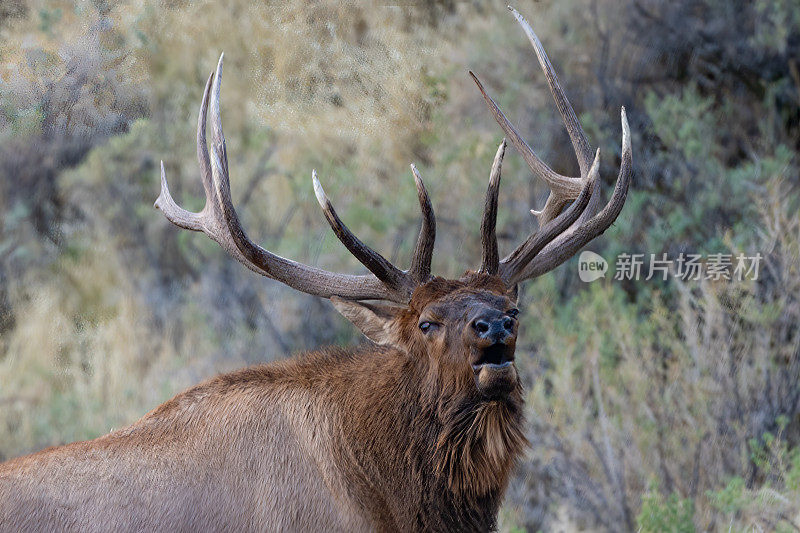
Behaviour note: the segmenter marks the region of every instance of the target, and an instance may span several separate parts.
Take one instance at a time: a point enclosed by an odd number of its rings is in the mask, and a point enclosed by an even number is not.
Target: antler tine
[[[206,138],[206,131],[207,115],[210,91],[216,74],[213,71],[208,78],[204,92],[198,116],[197,133],[197,157],[201,173],[202,182],[205,193],[207,199],[214,198],[214,188],[211,170],[210,161]],[[215,203],[207,201],[204,209],[216,207]],[[223,53],[220,58],[220,63],[224,55]]]
[[[539,254],[541,250],[575,223],[588,206],[599,178],[599,162],[600,150],[598,149],[593,163],[589,171],[585,184],[578,197],[570,206],[554,219],[547,223],[530,236],[500,263],[499,270],[499,275],[509,287],[517,284],[521,279],[518,274]]]
[[[168,187],[163,160],[160,165],[161,187],[159,195],[154,203],[154,207],[161,210],[169,221],[175,225],[184,229],[195,231],[202,231],[201,220],[200,214],[188,211],[178,206],[172,197]]]
[[[505,133],[507,138],[523,157],[532,172],[545,181],[555,196],[562,197],[566,200],[576,198],[580,191],[582,183],[580,178],[567,177],[555,172],[546,164],[538,156],[522,137],[514,126],[506,117],[494,100],[488,95],[480,81],[472,71],[468,72],[475,82],[493,116]]]
[[[496,223],[498,203],[498,197],[501,174],[502,162],[506,146],[506,139],[504,138],[498,148],[491,168],[488,188],[486,193],[484,210],[481,225],[482,258],[479,272],[496,275],[499,267],[499,255],[496,234]]]
[[[337,237],[356,258],[381,281],[391,289],[397,291],[408,291],[410,295],[416,285],[409,278],[405,273],[393,265],[381,255],[367,246],[354,235],[340,219],[320,183],[315,170],[312,170],[312,177],[314,192],[326,218]]]
[[[169,221],[182,228],[194,231],[203,231],[202,222],[203,218],[202,213],[214,207],[214,203],[207,200],[214,197],[209,158],[206,142],[205,128],[208,105],[208,99],[215,73],[211,73],[206,84],[198,117],[197,134],[197,155],[201,173],[201,177],[206,195],[206,205],[200,213],[189,212],[177,205],[170,193],[167,183],[163,161],[161,161],[161,190],[159,196],[155,202],[154,207],[161,210]]]
[[[410,165],[414,178],[419,202],[422,214],[422,223],[413,254],[411,264],[408,273],[415,282],[420,284],[426,282],[431,276],[431,264],[436,232],[436,223],[433,208],[425,186],[415,165]]]
[[[413,289],[408,282],[397,288],[386,285],[374,275],[352,275],[332,273],[275,255],[253,243],[246,235],[233,206],[231,197],[226,148],[219,107],[220,89],[223,60],[221,56],[215,73],[209,77],[198,117],[197,152],[206,198],[206,205],[200,213],[190,212],[178,206],[170,195],[162,161],[161,170],[161,191],[154,205],[162,211],[170,222],[182,228],[203,232],[219,244],[230,254],[254,272],[274,279],[302,292],[327,298],[336,297],[355,300],[387,300],[406,304]],[[212,125],[210,156],[206,142],[206,122],[209,105]]]
[[[206,123],[209,99],[215,74],[213,71],[207,80],[198,116],[197,133],[197,157],[206,198],[205,207],[198,213],[189,212],[177,205],[170,193],[167,183],[163,161],[161,163],[161,191],[153,206],[162,211],[168,220],[181,228],[204,232],[235,256],[241,261],[243,260],[235,246],[229,246],[233,244],[224,239],[224,232],[220,232],[219,225],[213,223],[213,218],[210,213],[218,209],[216,204],[211,173],[210,160],[206,142]]]
[[[584,223],[579,222],[570,233],[562,233],[546,245],[527,265],[522,262],[518,270],[507,274],[507,283],[512,284],[517,283],[523,280],[539,276],[553,269],[571,257],[584,245],[604,232],[616,219],[621,211],[626,199],[632,172],[632,151],[629,126],[624,106],[621,110],[622,140],[622,157],[620,169],[614,190],[609,200],[600,212]]]
[[[547,55],[540,41],[524,17],[519,14],[513,7],[507,6],[526,34],[534,49],[541,67],[544,73],[557,107],[561,115],[577,156],[581,175],[585,176],[589,169],[593,159],[592,150],[572,107],[565,95]]]

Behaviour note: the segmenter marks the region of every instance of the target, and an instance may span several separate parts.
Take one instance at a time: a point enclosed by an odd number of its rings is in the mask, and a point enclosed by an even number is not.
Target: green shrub
[[[694,502],[688,498],[681,498],[674,492],[665,498],[659,493],[657,485],[651,484],[647,492],[643,495],[641,508],[637,518],[638,530],[644,533],[692,533],[696,531],[693,521],[694,509]]]

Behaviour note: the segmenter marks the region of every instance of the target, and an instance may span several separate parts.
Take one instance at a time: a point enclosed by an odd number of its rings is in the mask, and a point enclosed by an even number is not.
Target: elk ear
[[[377,344],[386,345],[392,345],[397,343],[397,337],[393,322],[405,308],[400,306],[388,304],[372,304],[343,299],[332,295],[330,300],[338,312],[350,321],[368,338]]]

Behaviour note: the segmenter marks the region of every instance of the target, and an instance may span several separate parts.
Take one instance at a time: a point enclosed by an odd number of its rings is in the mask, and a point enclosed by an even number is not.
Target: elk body
[[[222,60],[207,82],[198,120],[197,151],[207,203],[200,213],[180,209],[170,196],[162,164],[161,192],[155,204],[176,226],[205,233],[251,270],[307,293],[326,298],[372,341],[355,349],[329,348],[215,377],[172,398],[130,426],[94,440],[52,448],[0,464],[0,531],[122,531],[485,531],[495,528],[497,513],[513,467],[525,446],[520,382],[514,362],[517,333],[516,284],[553,269],[602,232],[618,217],[630,182],[631,152],[627,121],[622,110],[622,164],[609,202],[600,201],[599,152],[593,153],[541,45],[526,21],[511,9],[533,45],[577,154],[581,176],[560,176],[538,158],[475,79],[495,119],[534,172],[549,184],[551,192],[542,211],[534,211],[540,228],[500,261],[495,234],[498,191],[505,140],[500,144],[491,169],[481,228],[482,256],[480,267],[453,281],[430,275],[436,222],[428,195],[416,169],[411,165],[423,214],[421,228],[409,270],[400,270],[355,237],[339,218],[313,173],[314,190],[327,219],[342,244],[371,272],[365,276],[336,274],[279,257],[253,243],[244,232],[232,204],[219,105]],[[208,113],[212,124],[210,144],[205,136]]]

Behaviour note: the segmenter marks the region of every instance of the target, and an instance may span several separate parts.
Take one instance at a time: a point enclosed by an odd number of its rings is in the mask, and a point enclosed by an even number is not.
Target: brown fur
[[[354,349],[329,348],[215,377],[174,397],[128,427],[91,441],[52,448],[0,464],[0,531],[204,530],[231,531],[487,531],[495,528],[497,512],[514,464],[526,444],[522,429],[522,397],[518,379],[509,393],[490,398],[479,391],[468,360],[470,344],[463,329],[472,314],[488,308],[505,312],[512,304],[501,281],[491,276],[470,275],[456,282],[437,278],[417,289],[408,307],[385,310],[388,341],[381,346],[370,344]],[[434,313],[443,324],[442,331],[426,339],[417,325],[423,313]]]

